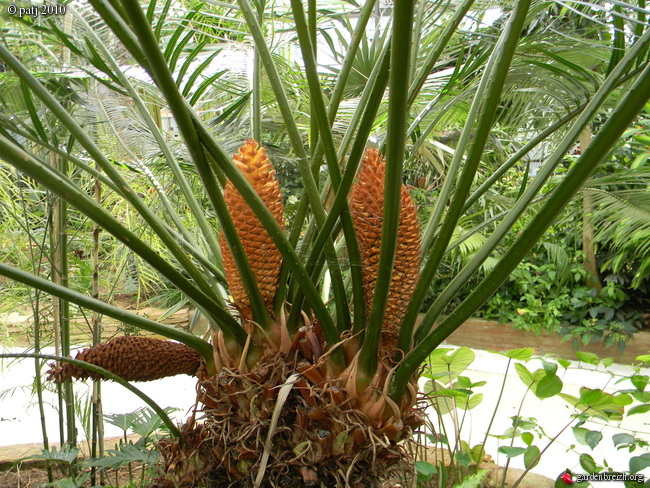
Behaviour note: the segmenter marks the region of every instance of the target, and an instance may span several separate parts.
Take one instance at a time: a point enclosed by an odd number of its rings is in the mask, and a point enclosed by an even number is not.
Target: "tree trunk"
[[[586,272],[586,284],[600,292],[602,288],[597,265],[594,238],[594,229],[589,215],[595,210],[593,200],[589,194],[583,194],[583,208],[582,219],[583,223],[582,230],[582,244],[584,255],[583,266]],[[581,132],[579,141],[580,147],[580,152],[584,153],[591,140],[591,129],[588,127]]]

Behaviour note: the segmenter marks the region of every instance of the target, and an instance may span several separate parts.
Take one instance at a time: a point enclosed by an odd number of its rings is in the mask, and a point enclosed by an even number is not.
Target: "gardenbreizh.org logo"
[[[581,488],[590,486],[590,482],[600,482],[615,481],[627,483],[635,483],[630,486],[637,486],[642,487],[645,482],[645,476],[642,474],[636,474],[612,472],[604,472],[592,474],[575,474],[567,469],[558,476],[555,484],[555,488],[562,488],[570,486],[573,488]]]

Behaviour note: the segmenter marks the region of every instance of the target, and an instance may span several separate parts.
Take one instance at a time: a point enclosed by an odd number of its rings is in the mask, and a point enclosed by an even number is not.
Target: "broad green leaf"
[[[482,483],[489,471],[490,470],[484,469],[485,470],[480,470],[475,473],[474,474],[464,478],[461,483],[453,485],[453,488],[476,488],[480,487]]]
[[[606,367],[610,367],[614,362],[613,358],[612,357],[608,357],[601,360],[601,364]]]
[[[521,455],[525,453],[527,449],[522,447],[521,447],[502,446],[498,448],[498,452],[502,454],[506,455],[507,458],[513,458]]]
[[[646,375],[640,375],[636,374],[631,377],[630,380],[636,389],[640,391],[644,391],[649,381],[649,377]]]
[[[588,446],[593,450],[600,442],[603,438],[603,436],[601,432],[597,431],[590,431],[585,434],[585,441]]]
[[[478,393],[467,397],[464,399],[461,398],[457,400],[457,408],[464,410],[472,410],[482,402],[483,398],[483,393]]]
[[[484,446],[480,444],[476,444],[471,450],[471,456],[473,460],[476,464],[481,464],[483,461],[485,457],[486,453]]]
[[[617,433],[612,436],[612,440],[613,444],[619,448],[625,447],[625,446],[633,444],[635,440],[634,436],[626,433]]]
[[[458,388],[462,389],[471,390],[478,387],[484,386],[488,381],[482,381],[474,382],[468,377],[462,376],[458,376],[454,384],[454,388]]]
[[[540,449],[536,446],[529,446],[526,450],[524,454],[524,465],[526,469],[531,469],[535,467],[539,462],[541,458],[540,455]]]
[[[641,403],[646,403],[650,402],[650,391],[639,392],[637,391],[633,391],[629,393],[634,399]]]
[[[599,360],[598,356],[594,353],[584,352],[586,351],[576,351],[575,353],[578,358],[581,361],[585,363],[594,365],[598,365]]]
[[[650,467],[650,453],[645,453],[639,456],[632,457],[629,462],[629,469],[630,473],[636,473]]]
[[[648,363],[650,363],[650,354],[646,355],[641,355],[636,357],[635,360],[636,361]]]
[[[624,411],[624,407],[618,403],[616,397],[607,393],[603,393],[601,399],[595,403],[590,405],[585,404],[575,397],[571,395],[560,393],[559,396],[573,406],[580,412],[590,416],[595,416],[608,421],[620,421],[623,417]],[[587,389],[584,388],[580,391],[585,390]]]
[[[466,390],[461,390],[448,388],[438,382],[428,381],[425,386],[424,391],[431,403],[436,409],[439,415],[444,415],[448,413],[456,407],[461,408],[461,405],[467,405],[470,392]],[[471,409],[480,402],[480,398],[476,404],[476,400],[468,402]]]
[[[650,404],[640,404],[642,405],[637,405],[628,410],[627,415],[629,416],[638,414],[642,414],[646,413],[650,411]]]
[[[135,421],[144,409],[144,407],[133,412],[125,414],[105,414],[104,418],[106,422],[119,428],[125,432],[132,428]]]
[[[526,362],[530,360],[534,353],[534,348],[521,348],[519,349],[515,349],[502,353],[496,353],[504,356],[509,358]]]
[[[427,372],[425,371],[422,375],[422,377],[429,379],[434,379],[447,378],[451,376],[452,374],[451,372],[445,371],[433,374],[434,373]]]
[[[415,461],[415,468],[417,473],[418,479],[425,481],[430,480],[438,471],[436,467],[432,464],[428,462],[424,461]]]
[[[495,435],[496,438],[509,440],[515,437],[517,437],[521,435],[521,430],[518,428],[510,427],[505,430],[502,435]]]
[[[442,348],[437,348],[430,354],[428,360],[432,360],[438,357],[446,355],[450,352],[454,351],[454,349],[452,348],[448,348],[440,347]]]
[[[472,382],[470,378],[465,376],[458,376],[454,385],[454,387],[471,390],[473,386]]]
[[[586,473],[591,474],[595,473],[600,472],[601,468],[596,464],[592,456],[588,454],[581,454],[579,459],[580,465],[585,471]]]
[[[151,408],[145,408],[138,411],[140,413],[132,419],[131,427],[134,433],[139,435],[142,437],[148,437],[158,430],[164,427],[164,423],[161,418]],[[168,415],[178,410],[178,409],[168,407],[163,410]]]
[[[540,379],[538,384],[534,391],[536,396],[541,399],[549,398],[556,395],[561,392],[563,387],[563,383],[559,377],[555,376],[545,376]]]
[[[602,390],[593,390],[585,388],[581,392],[580,398],[580,402],[584,404],[589,405],[593,404],[601,400],[603,396]]]
[[[475,359],[475,353],[471,350],[465,347],[461,347],[450,354],[431,354],[429,357],[429,363],[428,372],[433,375],[447,373],[451,382],[453,380],[458,376],[463,373],[466,369]]]
[[[633,401],[632,397],[628,394],[624,393],[616,395],[615,395],[612,400],[618,405],[625,406],[631,404]]]
[[[574,427],[573,430],[574,435],[577,441],[581,444],[589,446],[592,450],[599,444],[603,437],[602,433],[598,431],[594,431],[580,427]]]
[[[557,363],[555,363],[547,361],[543,361],[543,368],[547,375],[550,376],[555,376],[557,371],[558,366]]]
[[[521,438],[527,446],[531,446],[532,443],[534,439],[534,435],[532,433],[528,432],[525,432],[521,434]]]
[[[527,387],[531,387],[535,383],[535,379],[533,375],[524,365],[520,363],[515,363],[515,369],[518,375],[521,380]]]
[[[71,446],[64,444],[59,451],[56,446],[51,446],[50,449],[42,449],[40,455],[36,455],[25,459],[27,460],[38,459],[50,461],[61,462],[66,464],[70,464],[76,460],[80,450]]]
[[[157,462],[159,455],[157,450],[150,450],[142,445],[129,443],[120,445],[118,449],[106,450],[106,456],[95,459],[90,459],[84,463],[88,466],[103,469],[109,468],[114,469],[118,469],[131,463],[149,464],[151,465]]]
[[[468,452],[462,452],[464,453],[457,452],[455,456],[456,461],[461,465],[466,467],[470,465],[472,462],[472,457],[470,453]]]
[[[532,418],[527,418],[515,416],[511,417],[512,425],[517,427],[523,430],[532,430],[538,426],[536,419]]]

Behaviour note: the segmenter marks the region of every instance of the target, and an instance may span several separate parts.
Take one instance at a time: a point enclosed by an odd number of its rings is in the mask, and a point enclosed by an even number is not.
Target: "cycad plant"
[[[81,357],[133,381],[196,369],[200,414],[188,420],[179,437],[163,442],[159,486],[370,486],[402,456],[399,445],[422,421],[416,407],[418,370],[429,354],[484,303],[520,262],[607,154],[650,96],[649,33],[645,27],[645,9],[631,5],[613,7],[615,39],[607,67],[598,76],[533,42],[537,18],[550,6],[526,0],[502,3],[499,24],[483,37],[469,27],[489,4],[400,1],[385,9],[371,0],[351,8],[357,23],[342,22],[353,32],[333,79],[319,70],[316,48],[321,35],[333,46],[332,37],[318,27],[322,12],[314,2],[291,1],[285,8],[305,72],[294,74],[297,89],[289,91],[267,35],[282,18],[266,2],[203,3],[88,0],[93,10],[70,4],[64,17],[4,16],[1,84],[22,102],[23,112],[8,114],[6,98],[0,126],[0,157],[98,224],[191,301],[212,325],[209,340],[173,329],[0,262],[0,273],[62,299],[185,344],[169,348],[152,339],[121,339],[85,352]],[[117,164],[101,147],[90,124],[66,110],[60,87],[83,92],[83,85],[99,83],[139,117],[133,128],[155,145],[156,175],[144,164],[161,205],[148,207],[128,183],[129,164]],[[519,197],[473,257],[428,307],[422,306],[461,219],[497,180],[543,140],[553,147],[534,179],[524,178]],[[579,85],[585,90],[573,96],[546,126],[509,114],[529,139],[483,182],[477,179],[492,131],[522,93],[534,92],[539,102],[557,103],[563,93],[538,87],[517,91],[512,78],[519,79],[528,59],[529,71],[540,69],[558,86]],[[434,207],[422,224],[403,181],[404,162],[430,143],[440,122],[456,123],[461,132],[444,165]],[[209,41],[215,35],[233,42],[253,41],[253,79],[250,92],[227,104],[216,122],[203,117],[218,111],[205,97],[216,99],[229,89],[227,70],[208,70],[217,53]],[[89,196],[66,171],[48,164],[50,153],[98,179],[104,188],[126,200],[163,245],[162,254]],[[284,222],[282,197],[268,146],[286,140],[305,186],[290,222]],[[537,213],[466,299],[447,316],[440,315],[530,207]],[[585,126],[598,116],[594,140],[548,194],[545,184]],[[181,143],[161,132],[156,115],[162,107],[173,115]],[[347,89],[352,68],[372,60],[364,88]],[[52,371],[55,379],[83,376],[80,370],[62,366]],[[224,150],[234,130],[242,136],[237,150]],[[634,35],[626,42],[622,21],[632,23]],[[67,131],[69,138],[52,137],[52,128]],[[520,102],[521,115],[536,108]],[[581,2],[577,15],[591,15]],[[53,69],[45,60],[64,60]],[[373,130],[380,143],[369,143]]]

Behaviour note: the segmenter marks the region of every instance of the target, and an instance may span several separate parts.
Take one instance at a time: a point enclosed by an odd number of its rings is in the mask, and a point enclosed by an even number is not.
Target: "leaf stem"
[[[542,208],[521,233],[492,270],[460,305],[435,329],[406,356],[395,372],[389,387],[389,395],[394,401],[399,402],[405,390],[407,382],[415,373],[424,359],[446,338],[476,311],[498,288],[533,247],[586,180],[606,157],[621,135],[634,119],[650,98],[650,65],[641,74],[596,135],[589,146],[555,189]]]
[[[359,378],[361,387],[368,382],[376,370],[381,333],[386,304],[389,294],[397,245],[397,230],[399,226],[404,155],[408,117],[407,102],[409,86],[408,74],[412,41],[413,18],[415,1],[411,0],[396,0],[394,4],[393,31],[391,42],[389,86],[388,119],[386,142],[386,169],[384,185],[384,206],[380,253],[376,282],[359,362]]]
[[[489,62],[471,107],[472,116],[468,118],[461,137],[464,142],[459,143],[452,165],[459,168],[464,154],[465,143],[469,143],[471,135],[473,137],[445,217],[438,235],[429,250],[426,246],[427,237],[426,233],[437,227],[433,218],[429,223],[423,242],[423,249],[426,254],[425,264],[402,322],[398,345],[398,349],[408,352],[411,348],[413,330],[420,309],[444,255],[462,212],[466,198],[472,186],[485,145],[490,134],[507,74],[515,52],[531,1],[523,0],[517,3],[506,27]],[[454,177],[449,174],[444,183],[451,194]],[[443,209],[443,200],[439,200],[435,209]]]

